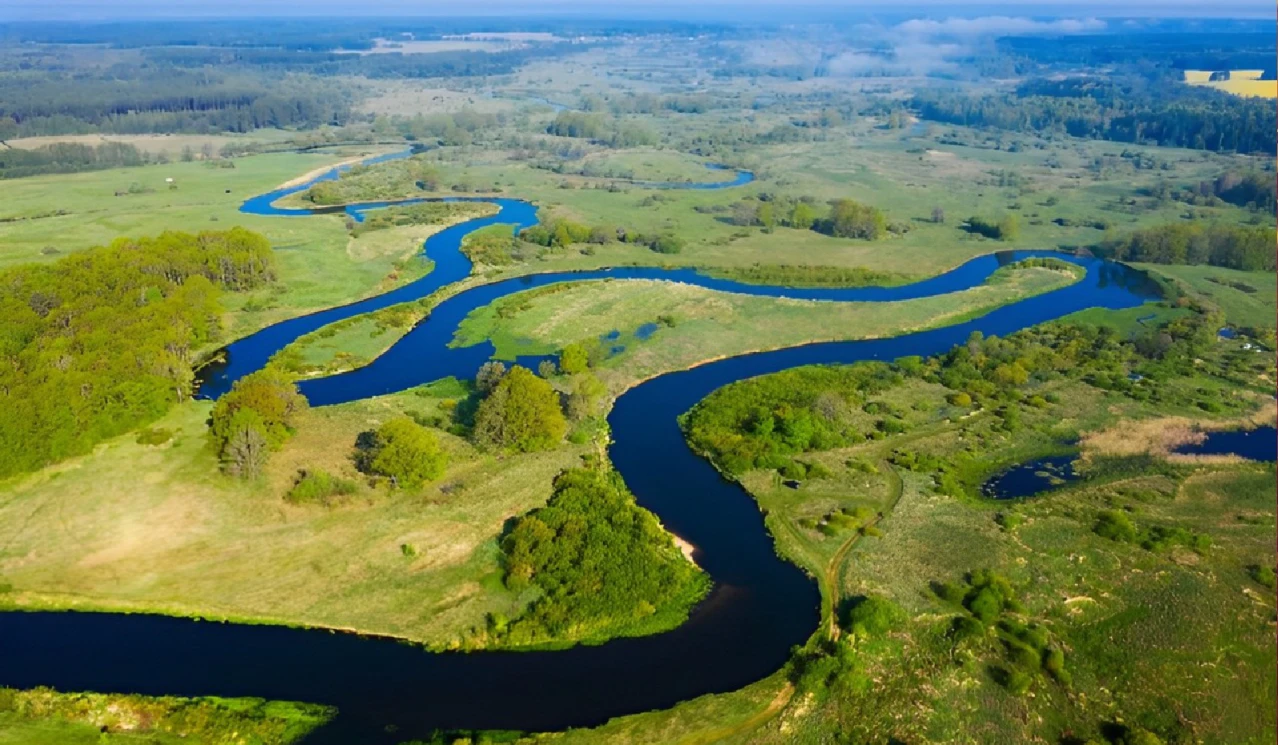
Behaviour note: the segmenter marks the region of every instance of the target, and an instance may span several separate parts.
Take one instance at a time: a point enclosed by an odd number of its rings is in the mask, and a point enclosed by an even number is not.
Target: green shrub
[[[441,449],[437,436],[407,416],[400,416],[387,421],[371,434],[362,435],[357,445],[361,450],[356,457],[358,466],[367,473],[388,478],[393,485],[403,488],[414,489],[441,476],[447,464],[447,454]]]
[[[1175,546],[1181,546],[1190,548],[1200,553],[1210,548],[1212,542],[1210,536],[1195,533],[1180,527],[1153,526],[1146,533],[1141,542],[1143,548],[1153,551],[1163,551]]]
[[[143,445],[154,446],[166,443],[172,438],[172,432],[166,429],[160,428],[144,428],[138,434],[136,438],[137,444]]]
[[[1014,695],[1023,695],[1027,693],[1032,685],[1033,679],[1029,674],[1020,670],[1012,670],[1010,671],[1003,671],[999,681],[1008,692]]]
[[[1018,668],[1030,672],[1036,672],[1042,664],[1042,660],[1038,651],[1027,644],[1009,640],[1005,640],[1009,661]]]
[[[348,496],[355,493],[358,486],[352,481],[336,477],[322,470],[305,469],[299,472],[294,484],[286,496],[287,500],[294,503],[326,502],[334,497],[343,496]]]
[[[1042,661],[1044,670],[1060,683],[1068,686],[1071,682],[1071,677],[1064,665],[1064,653],[1059,647],[1049,647],[1043,656]]]
[[[1275,573],[1274,567],[1267,565],[1260,565],[1258,564],[1248,567],[1249,576],[1255,581],[1265,587],[1271,589],[1278,587],[1278,578]]]
[[[1136,542],[1138,535],[1137,528],[1125,512],[1117,510],[1105,510],[1098,514],[1093,530],[1097,535],[1118,542]]]
[[[906,621],[906,615],[903,609],[889,599],[879,596],[860,596],[851,600],[845,619],[845,627],[860,638],[869,638],[881,636],[901,626]]]
[[[1021,513],[1015,512],[1000,512],[995,515],[995,520],[1004,532],[1013,532],[1018,527],[1024,523],[1025,519]]]
[[[979,638],[985,634],[985,626],[970,616],[968,615],[957,615],[952,620],[949,631],[949,635],[956,643],[971,639]]]
[[[803,463],[791,460],[786,462],[778,471],[783,478],[799,480],[804,479],[807,475],[807,468]]]

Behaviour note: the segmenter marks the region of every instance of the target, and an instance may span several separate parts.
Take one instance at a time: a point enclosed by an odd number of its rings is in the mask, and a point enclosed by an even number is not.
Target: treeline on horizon
[[[246,132],[259,128],[312,128],[327,125],[339,126],[353,121],[354,94],[348,85],[311,78],[272,79],[262,74],[234,74],[222,72],[139,68],[90,74],[66,72],[8,72],[0,75],[0,141],[20,137],[100,133],[123,134]]]
[[[0,380],[0,478],[35,469],[64,458],[88,452],[94,444],[152,422],[194,392],[193,366],[201,349],[217,339],[220,331],[221,291],[249,290],[275,280],[275,262],[269,242],[261,235],[241,228],[198,233],[166,232],[152,238],[118,239],[107,246],[83,251],[49,264],[19,266],[0,274]]]
[[[132,59],[101,67],[79,67],[51,52],[28,60],[21,55],[0,56],[0,141],[18,137],[100,133],[124,134],[245,132],[262,128],[313,128],[345,125],[368,118],[355,112],[358,89],[344,78],[423,78],[507,75],[533,59],[563,54],[566,46],[579,50],[582,45],[538,44],[504,51],[457,50],[415,54],[392,53],[371,55],[255,47],[156,47],[132,53]]]
[[[1033,36],[1019,36],[1000,38],[995,45],[1002,53],[1042,64],[1096,65],[1147,65],[1151,59],[1173,70],[1195,69],[1206,70],[1262,69],[1271,80],[1275,70],[1275,54],[1278,50],[1272,22],[1194,19],[1191,23],[1173,18],[1159,21],[1145,21],[1143,30],[1127,32],[1066,35],[1049,39]]]
[[[1123,237],[1103,242],[1092,250],[1106,257],[1122,261],[1171,264],[1208,265],[1247,271],[1275,271],[1278,267],[1278,254],[1275,249],[1278,244],[1278,235],[1274,228],[1259,226],[1243,226],[1213,223],[1173,223],[1135,231]]]
[[[1168,71],[1145,78],[1129,75],[1108,79],[1094,76],[1030,80],[1010,92],[981,95],[938,89],[917,92],[911,103],[923,119],[967,126],[983,126],[1022,132],[1058,132],[1077,137],[1215,151],[1275,154],[1278,120],[1272,100],[1243,98],[1212,90],[1188,86],[1173,78]]]
[[[463,34],[516,32],[553,33],[563,37],[666,33],[685,35],[693,33],[724,33],[729,27],[723,24],[655,19],[613,19],[514,17],[505,18],[488,15],[472,17],[424,18],[343,18],[336,24],[333,18],[275,18],[264,24],[261,18],[180,20],[140,20],[109,22],[32,21],[0,23],[0,40],[13,43],[64,44],[96,44],[125,49],[165,46],[202,46],[236,48],[270,48],[319,51],[332,50],[364,50],[372,48],[376,39],[401,40],[436,40]]]
[[[131,144],[116,142],[105,142],[97,145],[74,143],[55,143],[32,149],[0,149],[0,179],[18,178],[42,174],[67,173],[122,167],[140,166],[152,162],[152,158]]]

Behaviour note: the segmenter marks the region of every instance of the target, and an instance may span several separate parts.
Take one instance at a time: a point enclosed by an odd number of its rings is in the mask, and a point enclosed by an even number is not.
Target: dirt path
[[[827,622],[829,638],[833,641],[839,639],[840,631],[837,618],[838,604],[840,597],[839,583],[842,567],[850,550],[862,536],[858,533],[854,533],[838,549],[827,565],[822,578],[826,591],[826,595],[830,598]],[[887,481],[890,497],[890,505],[866,526],[876,525],[896,508],[903,494],[903,482],[893,466],[884,459],[880,458],[877,465]]]
[[[678,745],[707,745],[755,730],[777,715],[791,700],[795,692],[793,684],[787,682],[765,709],[739,723],[704,731],[688,736],[676,741]]]

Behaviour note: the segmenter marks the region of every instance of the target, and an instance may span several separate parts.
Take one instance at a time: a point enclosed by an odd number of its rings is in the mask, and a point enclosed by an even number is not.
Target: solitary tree
[[[1017,240],[1020,235],[1020,228],[1019,223],[1015,215],[1008,215],[1000,221],[998,228],[998,237],[1004,241],[1010,241]]]
[[[514,366],[477,409],[472,435],[477,444],[496,449],[525,452],[547,449],[561,441],[567,430],[567,423],[560,407],[558,394],[547,382],[521,366]]]
[[[757,219],[766,232],[771,232],[774,228],[776,223],[775,208],[771,202],[763,202],[759,207],[757,215]]]
[[[932,222],[938,224],[943,224],[945,221],[945,211],[939,206],[933,208],[931,216]]]
[[[210,418],[210,435],[226,472],[249,479],[257,474],[266,461],[269,450],[277,449],[293,434],[297,417],[308,405],[294,383],[274,368],[267,368],[240,379],[215,405]]]
[[[222,446],[220,454],[223,470],[230,475],[245,479],[252,479],[259,475],[269,456],[269,450],[264,426],[260,417],[251,409],[242,409],[235,414],[227,427],[227,438]]]

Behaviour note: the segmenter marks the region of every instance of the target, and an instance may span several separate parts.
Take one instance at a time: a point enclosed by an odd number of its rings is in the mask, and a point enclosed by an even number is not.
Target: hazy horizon
[[[152,0],[125,0],[121,2],[75,0],[53,3],[30,0],[0,0],[0,23],[29,20],[79,22],[160,19],[199,19],[273,17],[428,17],[465,18],[573,16],[579,18],[635,18],[708,21],[754,21],[771,20],[791,22],[805,13],[815,19],[866,14],[916,15],[934,18],[998,15],[1025,17],[1135,17],[1264,18],[1274,16],[1274,4],[1268,0],[1237,0],[1206,6],[1196,0],[1129,0],[1117,4],[1095,0],[1063,4],[1057,0],[1029,0],[1024,2],[971,4],[952,0],[918,0],[905,4],[882,0],[867,0],[851,4],[834,0],[810,0],[796,5],[764,0],[703,0],[694,7],[671,0],[637,0],[605,5],[559,0],[498,0],[478,7],[413,0],[367,0],[357,3],[341,0],[227,0],[214,4]]]

